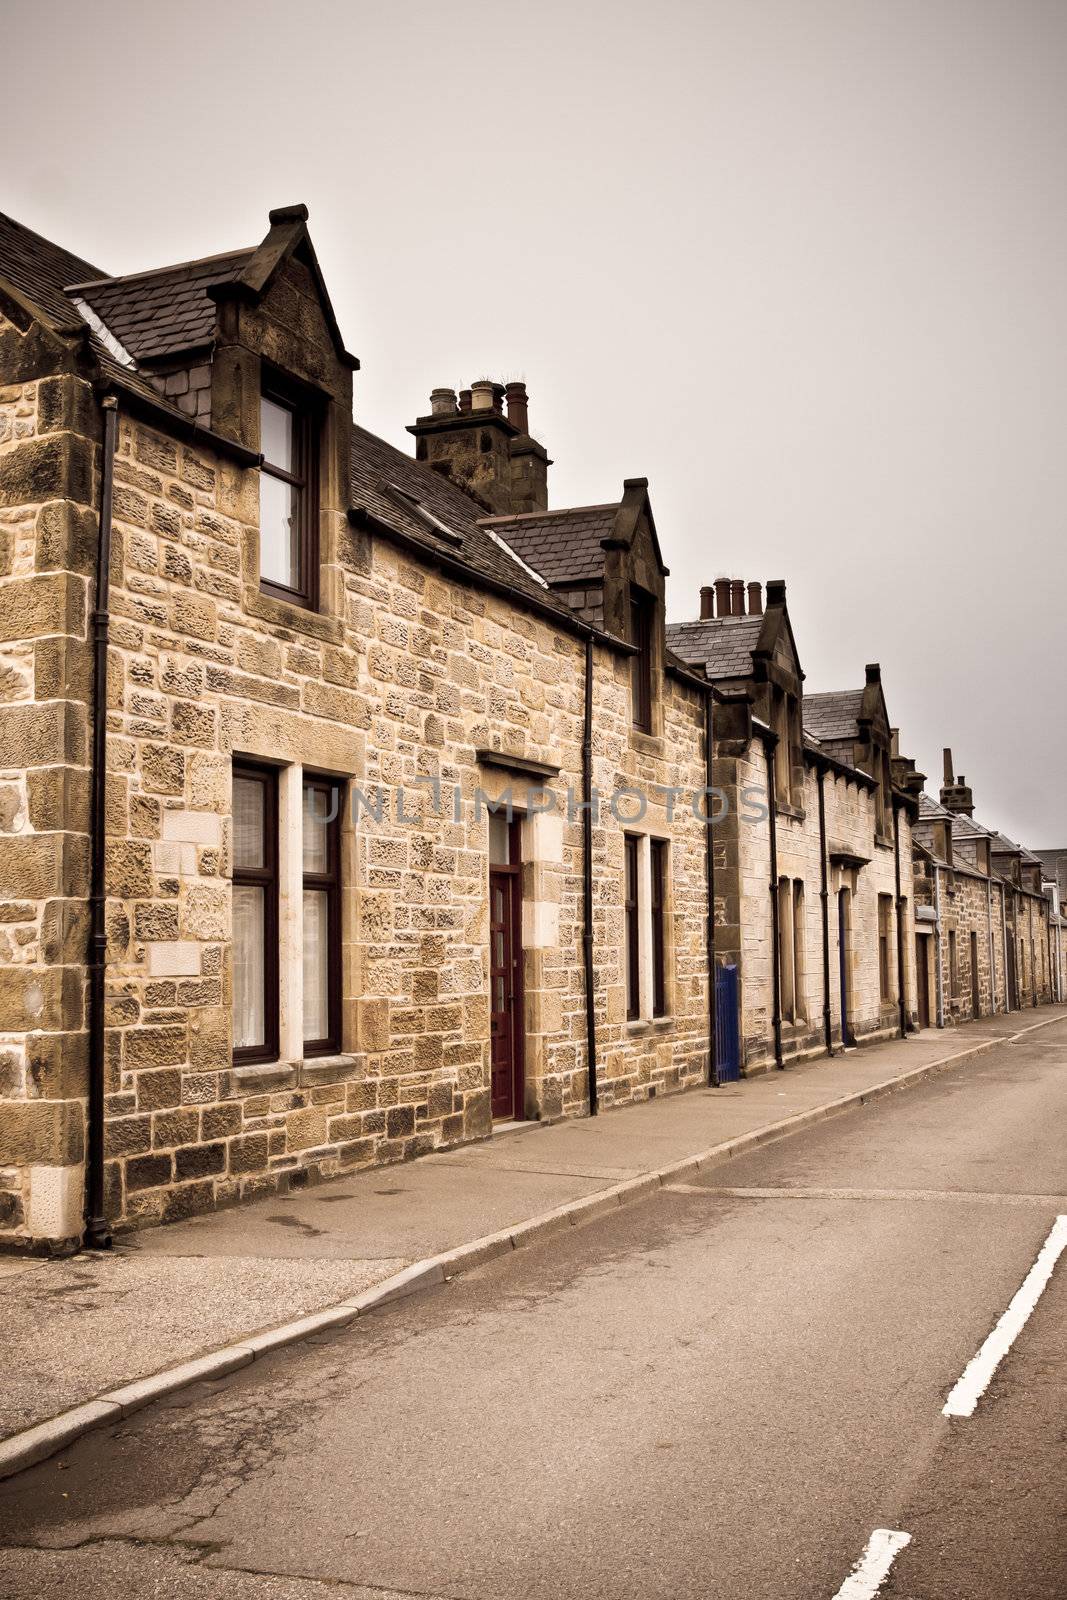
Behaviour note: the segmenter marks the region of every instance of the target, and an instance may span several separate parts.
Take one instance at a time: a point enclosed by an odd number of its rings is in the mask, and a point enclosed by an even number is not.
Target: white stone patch
[[[200,976],[200,944],[190,941],[161,941],[149,943],[146,947],[149,974],[153,977],[176,976]]]
[[[216,813],[202,811],[166,810],[162,818],[162,837],[164,841],[177,841],[204,848],[217,849],[221,847],[221,818]]]
[[[524,949],[545,949],[558,947],[560,906],[552,901],[523,901],[523,916],[522,939]]]
[[[33,1165],[29,1169],[29,1200],[27,1210],[27,1226],[29,1234],[36,1239],[69,1239],[81,1234],[84,1191],[84,1167],[80,1164],[68,1166]]]

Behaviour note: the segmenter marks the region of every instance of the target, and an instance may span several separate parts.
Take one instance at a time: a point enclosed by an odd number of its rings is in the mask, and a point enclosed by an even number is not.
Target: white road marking
[[[1026,1323],[1050,1279],[1058,1258],[1067,1246],[1067,1215],[1059,1215],[1056,1220],[1037,1258],[1006,1311],[964,1371],[949,1395],[941,1413],[948,1417],[970,1417],[1001,1361]]]
[[[835,1595],[834,1600],[872,1600],[884,1582],[898,1553],[910,1542],[912,1536],[906,1532],[877,1528],[872,1534],[862,1556]]]

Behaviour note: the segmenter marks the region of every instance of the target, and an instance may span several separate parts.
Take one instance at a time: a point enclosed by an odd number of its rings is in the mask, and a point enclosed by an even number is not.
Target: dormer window
[[[260,415],[260,449],[263,456],[260,491],[260,582],[264,592],[312,609],[318,604],[317,493],[317,431],[315,415],[300,391],[273,379],[263,382]]]
[[[630,588],[630,641],[637,649],[631,660],[632,719],[635,729],[649,734],[652,730],[652,656],[654,611],[655,605],[654,597],[635,587]]]

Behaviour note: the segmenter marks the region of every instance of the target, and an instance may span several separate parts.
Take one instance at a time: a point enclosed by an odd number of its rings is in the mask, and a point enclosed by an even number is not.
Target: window
[[[666,965],[665,960],[666,938],[665,920],[667,879],[667,841],[653,838],[650,842],[651,860],[651,904],[653,1016],[660,1017],[666,1014]]]
[[[641,731],[650,732],[652,727],[652,649],[654,604],[653,597],[638,589],[630,588],[630,640],[638,649],[631,659],[632,717],[634,727]]]
[[[303,999],[304,1056],[335,1054],[341,1049],[341,786],[332,779],[305,777],[303,785],[303,895],[302,899]]]
[[[264,383],[261,399],[260,447],[263,458],[260,481],[260,580],[264,591],[312,608],[318,603],[317,499],[317,458],[315,421],[308,405],[293,389],[272,380]]]
[[[886,1003],[892,1001],[891,939],[892,896],[882,894],[878,898],[878,942],[880,989],[881,1002]],[[950,932],[950,949],[954,950],[955,935]]]
[[[804,925],[804,883],[800,880],[793,880],[793,938],[794,1020],[801,1021],[807,1018],[807,1010],[805,994],[806,980],[805,930]]]
[[[958,972],[956,934],[954,930],[949,930],[948,935],[949,992],[952,999],[958,998]]]
[[[233,1015],[234,1059],[238,1064],[276,1060],[278,1053],[278,877],[277,854],[277,779],[273,770],[235,763],[233,775]]]
[[[640,1015],[640,948],[638,875],[639,871],[639,840],[634,835],[624,835],[625,863],[625,956],[627,1020],[637,1020]]]
[[[793,906],[792,883],[787,877],[781,877],[778,886],[778,905],[779,925],[778,934],[779,956],[779,1009],[782,1020],[792,1022],[795,1017],[794,957]]]

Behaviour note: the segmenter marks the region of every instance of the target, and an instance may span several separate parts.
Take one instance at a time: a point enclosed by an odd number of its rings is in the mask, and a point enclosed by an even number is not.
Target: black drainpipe
[[[583,815],[583,954],[587,1048],[589,1115],[596,1116],[598,1108],[595,1003],[594,989],[592,811],[593,647],[592,635],[586,637],[585,658],[584,711],[582,755]]]
[[[107,665],[109,634],[109,586],[112,521],[113,477],[118,427],[117,400],[107,395],[102,402],[104,421],[101,494],[97,551],[95,604],[92,619],[93,641],[93,713],[90,831],[91,862],[88,1008],[89,1012],[89,1037],[85,1247],[96,1249],[110,1249],[113,1240],[105,1215],[104,1191],[105,1121],[105,1050],[104,1005],[107,937],[106,932],[105,838],[107,755]]]
[[[893,802],[895,860],[896,917],[898,976],[898,997],[900,1033],[901,1040],[907,1038],[905,981],[903,907],[901,888],[900,839],[900,805]]]
[[[773,1024],[775,1065],[778,1070],[783,1070],[781,1002],[780,985],[780,935],[776,825],[776,751],[777,737],[769,732],[764,738],[768,777],[768,799],[772,925],[773,1007]]]
[[[823,957],[823,1016],[825,1047],[828,1056],[833,1056],[831,1003],[828,892],[828,873],[824,784],[826,768],[821,763],[818,768],[818,786],[821,886],[820,896],[821,904]]]
[[[712,817],[713,793],[713,697],[709,689],[705,699],[705,726],[706,788],[705,802],[707,811],[706,832],[706,868],[707,902],[706,955],[708,978],[709,1037],[709,1084],[714,1086],[718,1083],[716,1051],[717,1035],[715,949],[715,880],[713,824]]]

